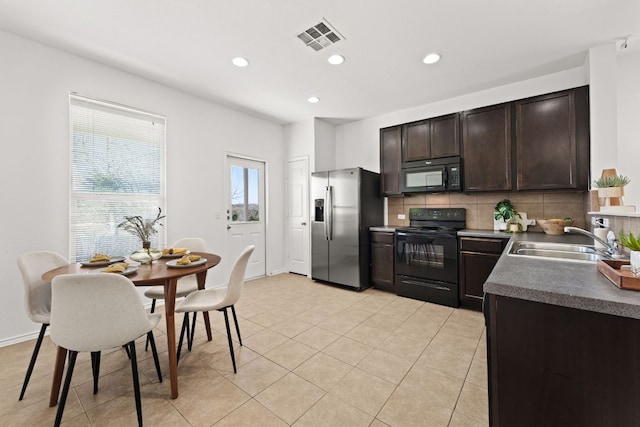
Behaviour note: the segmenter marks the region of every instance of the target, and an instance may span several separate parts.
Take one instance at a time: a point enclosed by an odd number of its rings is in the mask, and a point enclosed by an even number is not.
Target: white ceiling
[[[612,42],[630,35],[628,49],[620,54],[638,51],[640,43],[640,0],[314,0],[0,0],[0,29],[71,52],[236,108],[285,123],[320,117],[342,122],[387,113],[581,65],[590,47]],[[295,36],[323,18],[332,24],[346,39],[316,53]],[[443,59],[432,67],[422,63],[422,58],[430,51],[438,51]],[[339,66],[328,65],[327,59],[333,52],[346,56],[346,62]],[[240,69],[231,64],[232,57],[239,55],[249,59],[250,67]],[[318,104],[309,104],[306,100],[311,94],[322,98]]]

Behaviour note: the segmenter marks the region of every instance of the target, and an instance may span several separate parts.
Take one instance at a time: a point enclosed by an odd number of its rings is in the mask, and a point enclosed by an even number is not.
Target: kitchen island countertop
[[[636,319],[640,319],[640,292],[636,291],[619,289],[599,272],[595,263],[545,259],[507,254],[510,244],[507,247],[484,285],[484,292],[496,295],[608,314]],[[539,233],[523,233],[512,236],[512,241],[522,240],[550,242],[593,244],[593,241],[584,236],[575,234],[558,236],[552,236]]]

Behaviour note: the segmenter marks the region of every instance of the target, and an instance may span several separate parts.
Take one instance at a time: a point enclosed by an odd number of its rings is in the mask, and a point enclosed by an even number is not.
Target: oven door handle
[[[410,280],[403,279],[402,282],[408,284],[426,287],[438,290],[445,291],[450,291],[450,289],[444,286],[441,286],[436,284],[425,282],[421,282]]]

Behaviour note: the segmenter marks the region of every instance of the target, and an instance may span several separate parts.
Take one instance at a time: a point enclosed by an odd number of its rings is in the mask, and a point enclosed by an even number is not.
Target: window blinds
[[[70,259],[76,261],[90,258],[96,253],[104,253],[112,256],[127,255],[140,248],[141,244],[138,238],[116,227],[127,216],[140,215],[148,219],[155,218],[159,206],[165,211],[165,117],[106,102],[70,94],[70,163],[71,167],[69,219],[70,239]],[[164,227],[158,227],[158,233],[152,238],[152,247],[158,247],[165,244]]]

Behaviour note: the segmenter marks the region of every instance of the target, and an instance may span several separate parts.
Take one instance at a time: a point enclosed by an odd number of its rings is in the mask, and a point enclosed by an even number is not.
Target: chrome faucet
[[[604,252],[609,255],[613,258],[620,258],[624,256],[618,253],[618,249],[616,244],[615,235],[611,230],[607,236],[608,241],[603,240],[594,234],[586,230],[576,227],[568,226],[564,228],[564,232],[567,233],[575,232],[589,237],[600,243],[608,249]]]

